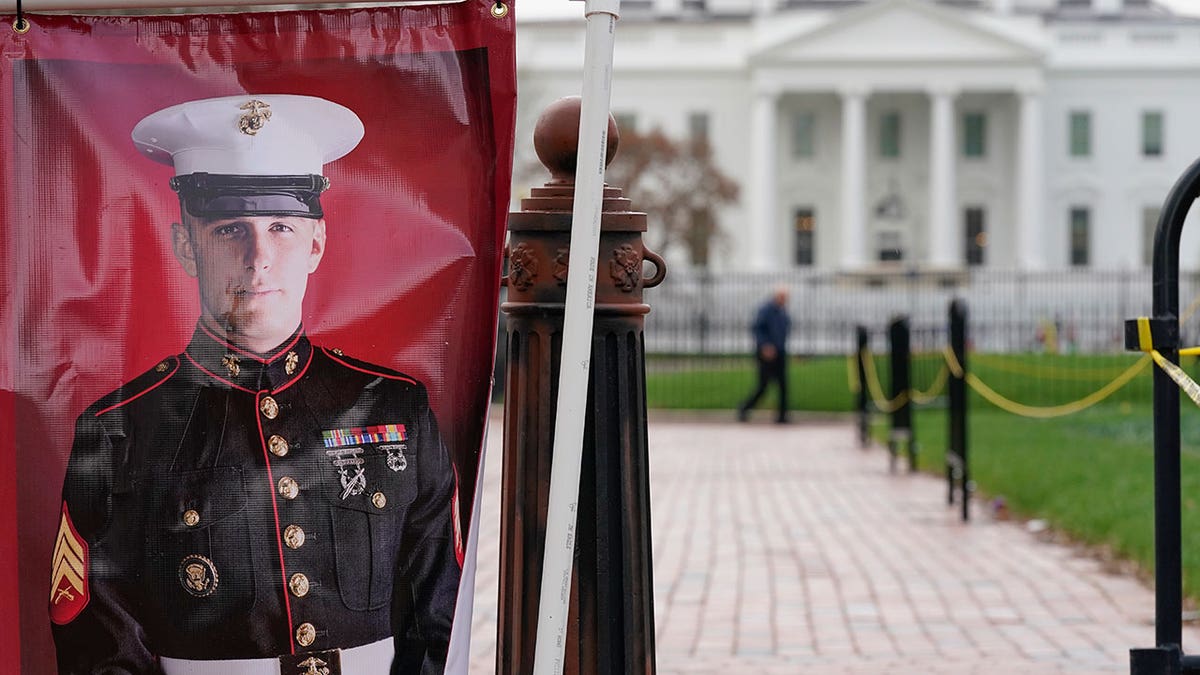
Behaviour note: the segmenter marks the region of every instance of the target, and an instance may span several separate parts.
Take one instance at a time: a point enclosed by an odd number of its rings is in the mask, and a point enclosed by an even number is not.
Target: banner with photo
[[[134,16],[28,15],[30,31],[0,30],[0,165],[4,173],[0,225],[0,616],[0,652],[23,672],[235,673],[265,666],[284,673],[466,672],[473,562],[469,538],[492,375],[502,240],[509,198],[515,103],[513,16],[490,0],[454,4],[202,15]]]

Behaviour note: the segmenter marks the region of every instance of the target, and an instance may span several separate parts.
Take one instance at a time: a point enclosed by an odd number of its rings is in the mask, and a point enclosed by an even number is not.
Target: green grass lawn
[[[1012,513],[1022,517],[1041,518],[1080,541],[1109,550],[1152,571],[1153,562],[1153,493],[1151,368],[1147,368],[1108,400],[1083,412],[1048,420],[1028,419],[1002,411],[972,392],[969,419],[969,457],[971,472],[982,496],[1003,497]],[[1079,399],[1106,384],[1137,360],[1138,355],[1058,356],[1026,354],[1018,355],[971,355],[969,369],[996,391],[1023,404],[1039,406],[1058,405]],[[754,385],[753,360],[739,356],[705,360],[706,368],[689,367],[688,359],[652,357],[647,361],[647,397],[651,408],[734,409]],[[1186,595],[1200,603],[1200,410],[1185,400],[1181,409],[1183,449],[1182,464],[1184,582]],[[845,357],[794,358],[790,365],[791,409],[852,412],[855,406]],[[943,399],[919,411],[914,422],[923,469],[942,474],[947,422]],[[914,379],[917,390],[928,388],[942,365],[937,354],[914,358]],[[886,392],[888,372],[887,358],[876,356],[876,367]],[[1190,373],[1195,371],[1194,359],[1182,364]],[[886,424],[886,416],[876,415],[877,423]],[[763,401],[760,407],[774,406],[774,401]]]
[[[969,369],[1001,395],[1026,405],[1039,406],[1057,405],[1080,399],[1103,386],[1139,360],[1139,354],[1074,355],[1016,354],[1012,355],[972,354],[968,363]],[[652,355],[647,358],[647,401],[651,408],[698,409],[734,409],[752,389],[756,380],[755,366],[751,357],[733,356],[677,357]],[[855,397],[851,390],[848,360],[846,356],[820,356],[816,357],[793,357],[789,365],[789,408],[796,410],[827,411],[854,411]],[[1114,395],[1108,402],[1136,404],[1151,401],[1152,368],[1148,367]],[[945,362],[939,353],[915,355],[912,364],[913,383],[918,391],[928,390]],[[876,371],[886,393],[889,380],[889,359],[884,355],[875,355]],[[1183,367],[1194,375],[1196,358],[1183,359]],[[774,406],[774,398],[759,403],[764,408]],[[973,393],[973,402],[989,405]]]

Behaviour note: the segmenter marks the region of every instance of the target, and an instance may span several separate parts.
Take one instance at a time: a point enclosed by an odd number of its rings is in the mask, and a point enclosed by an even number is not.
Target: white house
[[[622,124],[644,131],[657,126],[676,139],[706,137],[721,168],[741,183],[740,201],[719,215],[726,236],[711,264],[721,269],[782,270],[798,267],[844,271],[888,269],[960,270],[970,266],[1011,269],[1136,269],[1148,266],[1151,237],[1162,201],[1179,174],[1200,155],[1200,20],[1180,17],[1148,0],[624,0],[618,28],[612,106]],[[550,100],[580,91],[583,19],[573,19],[522,21],[517,29],[521,111],[517,151],[529,157],[532,123]],[[1182,266],[1200,269],[1200,219],[1193,213],[1183,235]]]

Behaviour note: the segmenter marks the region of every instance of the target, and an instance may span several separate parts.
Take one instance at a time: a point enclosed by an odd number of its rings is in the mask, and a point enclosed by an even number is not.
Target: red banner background
[[[0,30],[0,115],[3,218],[0,222],[0,613],[0,653],[27,673],[53,672],[47,613],[50,551],[59,513],[59,492],[77,415],[92,402],[186,345],[199,312],[195,282],[183,272],[170,251],[169,227],[180,218],[178,201],[168,185],[172,170],[137,156],[129,131],[144,115],[184,101],[246,93],[291,93],[325,97],[357,112],[367,131],[358,149],[325,168],[333,187],[323,196],[329,240],[323,264],[310,280],[303,319],[313,341],[423,379],[458,470],[464,519],[471,511],[494,349],[501,244],[508,202],[515,103],[513,18],[495,19],[488,1],[427,7],[161,17],[30,17],[34,28],[26,35]]]

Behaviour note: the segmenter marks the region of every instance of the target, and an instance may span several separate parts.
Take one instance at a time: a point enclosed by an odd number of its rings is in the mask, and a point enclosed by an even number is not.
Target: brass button
[[[308,647],[315,641],[316,635],[316,629],[311,623],[305,622],[300,625],[296,630],[296,640],[298,644],[304,647]]]
[[[344,354],[344,353],[341,349],[337,348],[333,348],[331,351],[336,355],[341,356],[345,355]]]
[[[294,499],[298,496],[299,490],[298,483],[291,477],[285,476],[278,481],[278,491],[283,498],[290,500]]]
[[[169,368],[168,364],[164,361],[165,362],[161,362],[155,366],[155,371],[159,373],[165,372]]]
[[[189,527],[194,527],[200,522],[200,514],[194,509],[189,509],[183,513],[183,522]]]
[[[289,444],[285,439],[278,435],[272,435],[268,440],[268,447],[271,453],[280,457],[286,456],[290,448]]]
[[[260,409],[263,415],[268,419],[275,419],[279,412],[279,407],[276,401],[270,396],[264,396],[260,402]]]
[[[305,543],[305,534],[302,528],[294,524],[286,527],[283,535],[285,543],[290,549],[298,549]]]
[[[387,500],[385,495],[381,492],[375,492],[372,496],[371,500],[373,505],[377,508],[382,509],[386,506]]]
[[[299,597],[303,597],[308,594],[310,587],[309,581],[305,575],[301,573],[297,573],[292,575],[289,581],[289,587],[294,596]]]

